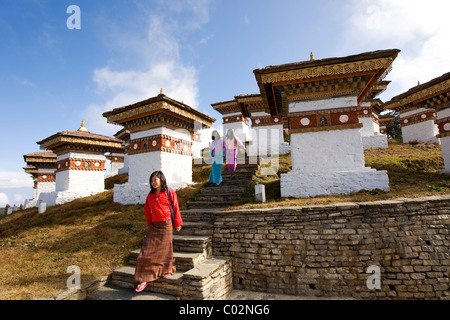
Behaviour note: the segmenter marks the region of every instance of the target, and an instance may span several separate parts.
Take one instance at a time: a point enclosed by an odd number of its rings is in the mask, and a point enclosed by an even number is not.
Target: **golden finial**
[[[81,125],[81,127],[77,130],[80,131],[89,132],[85,126],[85,123],[83,119]]]
[[[313,52],[311,52],[310,55],[310,61],[314,61],[315,59]]]
[[[163,88],[162,89],[161,87],[160,94],[163,94]]]

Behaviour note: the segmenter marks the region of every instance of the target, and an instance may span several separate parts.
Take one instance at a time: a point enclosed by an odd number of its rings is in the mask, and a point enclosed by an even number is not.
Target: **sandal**
[[[171,274],[167,274],[162,277],[165,279],[167,279],[171,277],[172,275]]]
[[[145,289],[147,285],[151,283],[152,282],[144,282],[140,283],[136,288],[135,291],[137,292],[141,292]]]

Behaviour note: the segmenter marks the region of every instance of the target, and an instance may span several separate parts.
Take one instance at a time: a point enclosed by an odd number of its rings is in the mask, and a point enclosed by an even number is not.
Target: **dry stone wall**
[[[335,296],[369,299],[450,299],[449,279],[450,263],[449,243],[450,239],[450,196],[359,203],[343,203],[331,205],[223,212],[218,214],[214,224],[213,250],[215,255],[232,257],[233,287],[239,289],[298,295]]]

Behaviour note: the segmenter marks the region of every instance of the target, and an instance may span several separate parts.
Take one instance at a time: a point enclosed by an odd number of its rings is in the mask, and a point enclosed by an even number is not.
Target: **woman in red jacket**
[[[166,180],[164,174],[160,171],[156,171],[151,174],[150,179],[151,190],[147,197],[145,205],[145,215],[147,222],[149,228],[137,260],[135,272],[135,280],[140,283],[135,290],[140,293],[150,283],[161,277],[167,278],[174,274],[176,270],[173,255],[173,227],[176,231],[180,231],[183,224],[180,212],[176,193],[166,185]],[[174,214],[174,219],[172,222],[172,218],[168,195],[170,196],[173,206]]]

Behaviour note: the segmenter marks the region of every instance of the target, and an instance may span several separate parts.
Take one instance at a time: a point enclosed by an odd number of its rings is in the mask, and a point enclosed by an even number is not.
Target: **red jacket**
[[[149,193],[147,197],[144,209],[145,209],[145,215],[147,222],[147,226],[150,226],[151,222],[158,222],[162,221],[171,220],[171,215],[169,199],[168,199],[166,191],[161,191],[157,197],[157,190],[153,194]],[[179,205],[176,193],[171,189],[169,188],[175,214],[175,218],[173,223],[174,227],[182,226],[183,224],[179,207]]]

